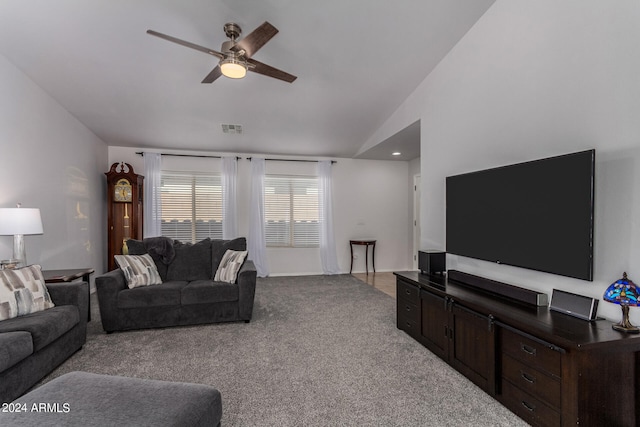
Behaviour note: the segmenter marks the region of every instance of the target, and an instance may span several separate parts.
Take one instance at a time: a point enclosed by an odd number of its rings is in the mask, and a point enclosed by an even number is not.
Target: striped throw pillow
[[[225,253],[215,274],[214,281],[219,281],[231,283],[236,283],[237,275],[247,256],[247,251],[234,251],[229,249]]]
[[[149,253],[143,255],[115,255],[114,257],[116,262],[124,274],[127,284],[130,289],[137,287],[146,286],[157,284],[161,284],[162,280],[155,264]]]
[[[45,284],[45,282],[40,265],[32,265],[17,269],[10,269],[0,270],[0,320],[4,320],[44,310],[54,306]]]

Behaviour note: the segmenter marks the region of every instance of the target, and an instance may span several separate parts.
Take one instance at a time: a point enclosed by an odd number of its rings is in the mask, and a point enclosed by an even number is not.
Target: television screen
[[[595,149],[576,153],[459,175],[446,177],[446,249],[448,253],[587,280],[593,280],[594,177]]]

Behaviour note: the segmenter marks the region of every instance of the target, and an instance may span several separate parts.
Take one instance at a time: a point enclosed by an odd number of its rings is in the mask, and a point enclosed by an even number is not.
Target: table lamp
[[[623,317],[620,323],[612,325],[613,330],[629,333],[639,333],[640,329],[629,322],[629,307],[640,305],[638,301],[638,290],[634,282],[627,278],[627,272],[623,272],[623,277],[612,284],[608,287],[604,294],[604,300],[610,302],[621,305]]]
[[[24,240],[24,235],[43,234],[43,228],[41,219],[40,210],[36,208],[21,208],[21,204],[17,204],[17,208],[0,208],[0,235],[14,235],[13,259],[19,260],[19,265],[26,266],[27,262]]]

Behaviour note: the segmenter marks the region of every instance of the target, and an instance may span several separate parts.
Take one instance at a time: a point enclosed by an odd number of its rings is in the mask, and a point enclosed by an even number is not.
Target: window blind
[[[161,228],[163,236],[186,242],[196,242],[209,237],[215,239],[222,239],[222,188],[220,175],[202,175],[190,173],[168,172],[163,171],[161,181],[161,193],[162,213]]]
[[[319,215],[318,182],[317,177],[288,176],[276,175],[266,175],[264,187],[265,233],[267,246],[276,247],[319,247]]]

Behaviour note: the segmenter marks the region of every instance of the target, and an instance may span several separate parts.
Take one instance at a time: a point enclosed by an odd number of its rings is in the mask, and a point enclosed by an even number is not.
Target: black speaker
[[[437,274],[441,274],[446,271],[446,253],[441,251],[431,250],[427,250],[423,251],[419,251],[419,268],[422,274],[427,274],[432,275]]]
[[[554,289],[552,295],[550,307],[551,310],[556,311],[589,321],[596,319],[597,313],[598,300],[593,298]]]

